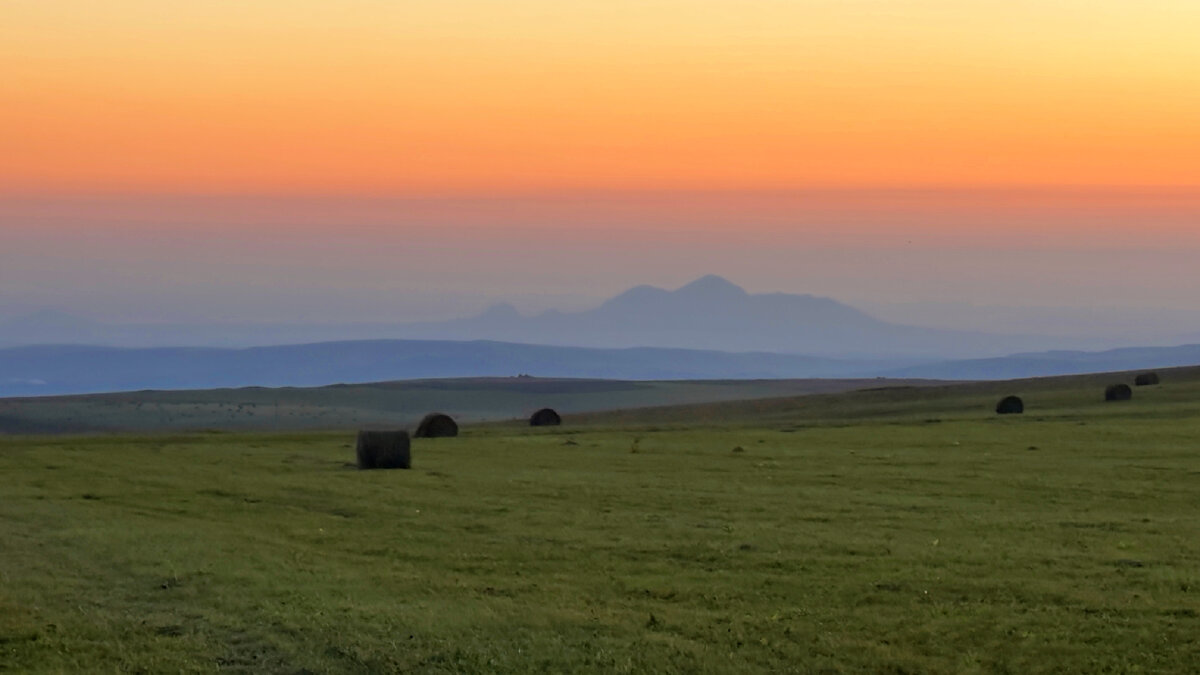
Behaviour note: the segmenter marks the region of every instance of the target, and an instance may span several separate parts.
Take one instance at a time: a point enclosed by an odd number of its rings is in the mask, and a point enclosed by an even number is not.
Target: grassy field
[[[1200,371],[1164,371],[1163,386],[1137,389],[1132,403],[1103,404],[1101,386],[1116,376],[878,391],[571,417],[557,430],[505,425],[467,426],[457,439],[416,440],[413,471],[355,471],[351,432],[0,437],[0,669],[16,672],[883,672],[888,673],[1195,672],[1200,650]],[[1028,415],[998,418],[989,407],[1009,391],[1027,396]]]
[[[438,409],[466,423],[526,416],[547,405],[567,413],[792,396],[853,390],[878,384],[875,380],[854,379],[667,381],[629,381],[509,377],[402,381],[304,388],[250,388],[179,391],[150,391],[46,397],[0,398],[0,433],[81,433],[103,431],[154,432],[220,430],[251,431],[306,431],[363,426],[412,426],[427,413]],[[890,384],[928,385],[928,381],[885,380]]]

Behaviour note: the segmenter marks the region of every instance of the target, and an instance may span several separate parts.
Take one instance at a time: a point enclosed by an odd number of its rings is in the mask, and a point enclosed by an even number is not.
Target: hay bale
[[[1160,384],[1160,376],[1155,372],[1150,372],[1148,373],[1143,373],[1136,376],[1135,381],[1135,386],[1151,386]]]
[[[1108,386],[1105,392],[1105,400],[1110,402],[1115,401],[1127,401],[1132,399],[1132,390],[1129,385],[1121,383]]]
[[[1024,410],[1023,400],[1017,396],[1007,396],[999,401],[996,407],[996,413],[1001,415],[1012,414],[1022,414]]]
[[[556,426],[561,425],[561,417],[556,411],[550,408],[544,408],[533,413],[529,420],[530,426]]]
[[[427,438],[454,437],[458,435],[458,425],[452,418],[445,414],[439,413],[430,413],[423,418],[419,424],[414,434],[414,438]]]
[[[399,431],[359,431],[356,450],[358,469],[411,469],[410,440],[408,431]]]

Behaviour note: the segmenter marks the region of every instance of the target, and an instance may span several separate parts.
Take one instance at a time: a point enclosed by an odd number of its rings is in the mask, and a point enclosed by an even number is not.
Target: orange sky
[[[820,186],[1200,186],[1200,4],[1192,0],[750,0],[370,0],[314,1],[8,0],[0,6],[0,192],[85,193],[245,192],[445,194],[576,189],[784,189]]]

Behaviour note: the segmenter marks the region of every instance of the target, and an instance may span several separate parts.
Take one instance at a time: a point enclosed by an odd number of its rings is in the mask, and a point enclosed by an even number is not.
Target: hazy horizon
[[[1154,334],[1200,334],[1200,296],[1189,283],[1200,246],[1200,191],[1136,191],[860,190],[751,193],[612,193],[423,199],[364,197],[231,196],[169,196],[13,197],[0,202],[0,318],[51,308],[105,322],[302,322],[306,323],[427,321],[467,316],[504,301],[529,314],[549,310],[584,310],[639,283],[674,288],[705,274],[722,275],[753,293],[784,292],[832,297],[894,322],[1007,332]],[[1009,330],[985,309],[1002,308]]]
[[[0,317],[49,308],[108,322],[387,322],[447,319],[507,301],[526,311],[583,309],[639,283],[674,288],[704,274],[719,274],[752,291],[828,296],[896,321],[1000,330],[1123,335],[1200,333],[1195,261],[1200,258],[1200,96],[1200,42],[1194,39],[1200,4],[1178,0],[1141,5],[1113,0],[1031,3],[859,0],[562,3],[550,0],[485,1],[179,3],[16,0],[4,4],[0,54],[9,74],[0,81]]]

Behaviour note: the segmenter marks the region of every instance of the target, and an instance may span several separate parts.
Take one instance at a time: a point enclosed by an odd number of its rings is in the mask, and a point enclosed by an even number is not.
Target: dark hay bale
[[[1132,399],[1132,390],[1129,385],[1121,383],[1108,386],[1105,392],[1105,400],[1110,402],[1115,401],[1127,401]]]
[[[452,418],[447,415],[440,413],[430,413],[423,418],[419,424],[414,434],[414,438],[427,438],[454,437],[458,435],[458,425]]]
[[[407,431],[359,431],[356,450],[358,469],[389,469],[394,468],[407,469],[411,468],[410,439]]]
[[[551,408],[543,408],[534,413],[530,418],[529,422],[531,426],[556,426],[561,425],[562,420],[559,414]]]
[[[1135,386],[1151,386],[1160,384],[1160,378],[1158,374],[1154,372],[1143,373],[1136,376],[1135,381]]]
[[[1014,396],[1007,396],[999,401],[996,407],[996,413],[1001,415],[1012,414],[1021,414],[1025,411],[1023,401],[1020,397]]]

